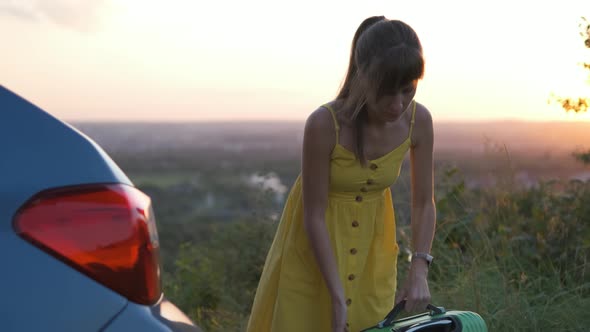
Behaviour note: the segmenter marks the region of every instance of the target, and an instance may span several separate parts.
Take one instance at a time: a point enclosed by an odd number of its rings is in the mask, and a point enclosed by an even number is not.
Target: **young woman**
[[[424,310],[430,299],[427,276],[435,224],[435,206],[433,196],[433,124],[429,111],[414,100],[418,81],[423,77],[424,65],[421,43],[413,29],[403,22],[379,17],[369,17],[361,23],[353,39],[350,62],[346,78],[336,99],[315,110],[306,121],[303,140],[302,171],[290,192],[258,286],[248,326],[248,332],[352,331],[356,332],[375,324],[385,316],[395,303],[406,298],[406,311]],[[399,176],[401,163],[409,150],[411,158],[412,199],[411,218],[413,257],[406,281],[396,296],[396,283],[398,247],[396,240],[396,226],[390,187]]]

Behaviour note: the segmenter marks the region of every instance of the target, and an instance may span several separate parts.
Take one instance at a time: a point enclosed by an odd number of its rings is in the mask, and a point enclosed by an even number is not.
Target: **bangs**
[[[369,70],[368,74],[371,90],[376,92],[376,97],[379,98],[385,95],[397,92],[404,87],[422,78],[424,73],[424,61],[421,52],[417,49],[408,47],[404,45],[392,48],[381,58],[374,61]]]

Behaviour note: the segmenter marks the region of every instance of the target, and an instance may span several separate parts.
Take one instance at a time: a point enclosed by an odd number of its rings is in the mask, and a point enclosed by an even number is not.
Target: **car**
[[[159,252],[159,241],[151,199],[135,187],[127,176],[98,144],[68,123],[60,120],[0,85],[0,294],[0,331],[95,331],[108,332],[131,331],[202,331],[186,315],[164,296],[161,287]]]

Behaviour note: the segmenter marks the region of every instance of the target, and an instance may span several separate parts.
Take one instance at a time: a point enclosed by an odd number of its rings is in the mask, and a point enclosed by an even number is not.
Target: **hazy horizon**
[[[249,148],[248,144],[275,149],[285,149],[298,152],[303,136],[304,123],[294,121],[255,122],[234,122],[155,122],[151,123],[131,122],[78,122],[70,124],[107,147],[115,147],[119,150],[172,147],[189,149],[217,147],[222,150],[231,149],[229,145],[237,143],[240,147]],[[551,151],[558,153],[570,153],[578,148],[590,149],[590,141],[589,137],[590,123],[550,122],[495,122],[451,123],[453,122],[436,123],[434,128],[435,140],[435,150],[455,151],[482,151],[485,145],[506,145],[509,149],[529,154],[544,153]]]
[[[291,119],[279,120],[275,119],[265,120],[261,119],[227,120],[199,120],[195,119],[181,120],[146,120],[136,119],[114,120],[77,120],[59,119],[72,124],[244,124],[275,123],[298,124],[304,125],[305,120],[297,119]],[[465,123],[470,124],[521,124],[525,123],[550,124],[578,125],[590,127],[590,121],[553,120],[539,119],[538,120],[532,119],[523,120],[521,119],[491,119],[487,120],[475,119],[466,119],[460,120],[448,119],[434,120],[434,127],[438,124],[461,124]],[[590,141],[590,133],[589,138]]]

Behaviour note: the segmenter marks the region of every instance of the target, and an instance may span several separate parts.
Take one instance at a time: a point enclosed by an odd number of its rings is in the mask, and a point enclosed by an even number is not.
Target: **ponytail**
[[[383,16],[373,16],[364,20],[359,26],[356,31],[352,42],[348,69],[346,76],[337,95],[336,99],[345,101],[346,109],[353,109],[350,118],[354,123],[355,154],[363,166],[366,166],[367,161],[364,152],[363,129],[363,124],[367,121],[366,100],[365,93],[356,94],[352,95],[354,91],[359,91],[360,85],[358,74],[358,69],[355,52],[358,40],[364,31],[376,23],[387,19]]]

